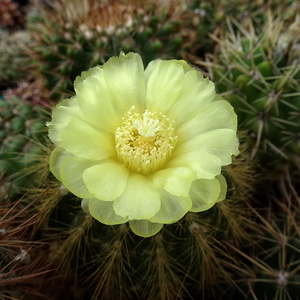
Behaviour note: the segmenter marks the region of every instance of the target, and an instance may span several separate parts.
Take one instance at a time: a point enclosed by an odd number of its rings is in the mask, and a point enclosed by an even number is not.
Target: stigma
[[[148,117],[149,113],[149,111],[145,111],[143,115],[143,122],[138,121],[134,121],[134,125],[140,135],[146,137],[151,137],[155,136],[156,132],[160,130],[161,128],[162,127],[158,126],[159,122],[160,121],[156,119],[156,120],[153,119]]]

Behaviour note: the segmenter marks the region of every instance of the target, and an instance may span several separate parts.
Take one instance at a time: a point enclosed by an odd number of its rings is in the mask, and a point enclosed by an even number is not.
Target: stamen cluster
[[[177,137],[175,134],[175,122],[171,120],[161,113],[155,112],[151,112],[147,109],[143,114],[137,113],[133,113],[134,105],[130,110],[126,112],[123,118],[123,122],[121,127],[118,127],[115,133],[116,150],[120,161],[128,168],[132,171],[146,175],[155,171],[163,167],[163,166],[170,157],[173,149],[177,141]]]

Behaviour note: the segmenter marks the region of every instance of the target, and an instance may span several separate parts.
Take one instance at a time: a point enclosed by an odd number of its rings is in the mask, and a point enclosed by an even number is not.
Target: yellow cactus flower
[[[50,170],[65,187],[78,197],[83,198],[81,206],[100,222],[109,225],[121,224],[129,221],[130,228],[137,236],[148,237],[154,235],[166,224],[174,223],[183,217],[188,211],[197,212],[206,210],[225,198],[227,186],[224,178],[221,174],[221,166],[231,164],[232,155],[238,155],[237,118],[231,105],[215,93],[214,84],[182,60],[154,60],[144,69],[141,57],[137,53],[122,54],[118,57],[112,57],[102,66],[94,67],[77,77],[74,85],[76,94],[73,98],[64,100],[53,109],[52,121],[47,124],[49,128],[49,137],[56,146],[50,157]]]

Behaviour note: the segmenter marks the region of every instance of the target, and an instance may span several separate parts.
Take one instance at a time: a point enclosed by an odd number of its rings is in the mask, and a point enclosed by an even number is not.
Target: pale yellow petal
[[[231,156],[240,154],[238,148],[239,146],[239,142],[235,131],[230,129],[217,129],[212,131],[204,133],[193,138],[179,145],[174,148],[173,157],[176,157],[183,154],[194,151],[203,151],[214,155],[218,157],[221,161],[222,166],[230,164],[232,160]]]
[[[185,73],[189,71],[190,71],[195,69],[184,60],[180,60],[172,59],[171,60],[167,60],[173,63],[175,63],[181,65],[183,67],[184,73]]]
[[[180,197],[187,197],[189,194],[190,185],[195,178],[195,174],[187,168],[183,167],[179,167],[177,168],[171,168],[160,170],[154,173],[152,179],[154,184],[159,190],[163,189],[167,191],[173,195]]]
[[[217,200],[217,202],[219,202],[225,199],[226,198],[227,190],[227,183],[225,177],[222,175],[217,175],[216,178],[219,182],[221,190],[220,189],[220,194]]]
[[[89,192],[83,179],[83,172],[95,164],[95,162],[93,161],[79,159],[73,156],[69,156],[62,161],[60,174],[61,176],[61,180],[65,187],[75,195],[82,198],[90,198],[94,196]]]
[[[122,52],[119,57],[111,57],[103,66],[103,72],[106,85],[112,97],[111,102],[114,110],[119,111],[119,114],[123,114],[133,106],[135,106],[137,112],[143,113],[145,109],[145,104],[146,88],[143,63],[140,55],[133,53],[129,53],[125,56]]]
[[[50,170],[57,179],[61,181],[61,174],[60,176],[61,165],[62,161],[67,157],[71,156],[71,154],[66,151],[61,147],[56,147],[52,152],[50,156],[49,165]]]
[[[201,73],[195,70],[191,70],[185,74],[180,84],[182,88],[178,96],[178,98],[168,110],[166,114],[170,119],[175,120],[176,126],[177,126],[186,121],[200,115],[215,98],[215,86],[208,78],[204,79]]]
[[[190,198],[191,197],[178,197],[171,194],[164,190],[161,190],[161,207],[158,213],[153,217],[149,219],[149,221],[154,222],[168,224],[166,223],[171,223],[175,222],[179,220],[190,210],[192,206],[192,202]]]
[[[98,129],[106,131],[110,133],[110,134],[114,134],[117,127],[121,124],[124,113],[123,110],[121,113],[119,109],[114,109],[112,101],[112,97],[105,83],[100,82],[99,80],[93,77],[89,77],[84,80],[78,80],[75,83],[75,89],[79,106],[86,119],[89,124]]]
[[[210,103],[203,112],[197,114],[197,116],[187,121],[176,127],[176,133],[178,136],[178,145],[198,135],[218,129],[230,129],[236,131],[237,129],[237,117],[232,107],[227,100],[221,100]]]
[[[114,147],[114,137],[109,135],[102,131],[96,130],[88,124],[77,119],[72,119],[66,127],[61,136],[64,148],[75,156],[81,158],[85,159],[98,160],[102,160],[116,155]]]
[[[49,129],[49,137],[54,144],[58,146],[61,146],[61,134],[72,118],[77,118],[84,121],[84,117],[81,111],[78,106],[76,97],[74,97],[70,99],[66,99],[60,102],[57,106],[53,108],[52,115],[52,119],[51,121],[46,123]]]
[[[102,223],[108,225],[113,225],[125,223],[128,221],[128,217],[120,217],[122,216],[116,214],[113,208],[113,202],[109,201],[103,201],[94,198],[89,200],[89,211],[92,216],[97,220]]]
[[[81,205],[82,209],[85,213],[89,214],[89,200],[91,199],[88,199],[84,198],[83,200],[82,198]]]
[[[150,237],[154,235],[160,231],[162,229],[163,225],[163,224],[149,222],[148,220],[130,220],[129,223],[131,230],[137,235],[143,237]]]
[[[159,210],[161,205],[161,197],[159,192],[150,180],[146,177],[139,174],[134,173],[130,174],[124,193],[120,197],[114,201],[114,209],[117,214],[123,217],[128,217],[129,220],[136,219],[146,219],[150,218],[156,214]]]
[[[206,152],[200,151],[194,151],[192,152],[188,152],[184,154],[178,156],[167,163],[166,168],[172,168],[185,167],[189,169],[196,174],[197,179],[203,178],[201,179],[212,179],[221,172],[221,163],[220,159],[216,156]]]
[[[193,203],[192,207],[191,207],[190,211],[194,212],[198,212],[207,210],[210,208],[218,201],[221,190],[220,184],[218,179],[214,178],[215,179],[209,180],[202,179],[194,181],[191,186],[190,192],[190,196]]]
[[[74,83],[74,87],[76,88],[77,84],[79,84],[86,80],[88,78],[94,78],[96,79],[103,84],[104,83],[105,83],[103,72],[103,68],[101,66],[97,66],[95,67],[88,69],[90,70],[84,71],[82,72],[80,76],[77,76]]]
[[[167,61],[159,60],[159,59],[149,63],[145,71],[145,74],[147,82],[147,88],[146,105],[147,109],[165,114],[166,112],[173,104],[178,98],[182,87],[182,82],[184,78],[184,70],[182,65]]]
[[[106,160],[106,161],[100,164],[95,165],[85,170],[83,174],[83,178],[88,190],[94,195],[94,197],[104,201],[112,201],[121,196],[124,191],[128,179],[129,173],[128,169],[122,165],[114,161],[110,160]]]

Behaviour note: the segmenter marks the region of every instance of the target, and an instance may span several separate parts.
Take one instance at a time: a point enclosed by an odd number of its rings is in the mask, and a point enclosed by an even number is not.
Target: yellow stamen
[[[146,175],[150,173],[154,172],[163,167],[172,154],[172,150],[177,142],[177,136],[175,136],[175,122],[169,119],[161,113],[155,112],[151,112],[147,109],[143,114],[137,113],[133,113],[134,106],[124,115],[122,126],[118,128],[115,133],[116,150],[120,161],[128,168],[132,171]]]

